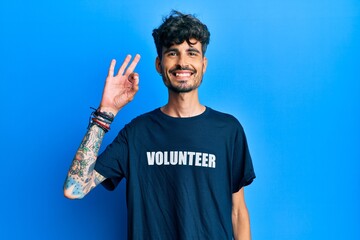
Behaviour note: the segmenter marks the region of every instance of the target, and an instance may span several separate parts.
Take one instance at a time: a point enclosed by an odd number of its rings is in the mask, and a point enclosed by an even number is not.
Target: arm
[[[237,192],[232,194],[232,219],[233,231],[234,239],[237,240],[251,240],[250,223],[249,214],[246,205],[244,195],[244,188],[242,188]]]
[[[89,129],[76,153],[64,184],[64,196],[70,199],[81,199],[95,187],[105,180],[105,177],[96,172],[94,169],[99,150],[105,133],[103,129],[93,124]],[[136,55],[134,59],[126,70],[132,56],[128,55],[125,59],[117,74],[114,76],[114,70],[116,61],[112,60],[109,70],[104,89],[101,102],[98,111],[114,118],[120,109],[132,100],[138,90],[139,77],[138,74],[133,72],[140,59],[140,55]],[[109,123],[105,122],[101,122],[101,124],[109,127]]]
[[[64,194],[67,198],[72,199],[80,199],[84,197],[89,191],[106,179],[94,170],[95,163],[102,140],[105,134],[104,130],[94,125],[88,130],[79,148],[78,149],[71,166],[64,184]]]

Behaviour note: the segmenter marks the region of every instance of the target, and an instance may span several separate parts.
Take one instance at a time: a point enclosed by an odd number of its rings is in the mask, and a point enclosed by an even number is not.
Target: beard
[[[202,79],[201,79],[199,83],[200,84],[187,85],[180,83],[180,85],[175,85],[173,84],[169,81],[164,81],[165,86],[171,91],[177,93],[187,93],[192,91],[196,89],[201,85]]]
[[[187,93],[192,91],[196,89],[200,86],[202,82],[203,74],[197,75],[198,72],[194,69],[178,66],[174,68],[169,70],[169,74],[165,74],[165,72],[162,73],[162,75],[163,81],[166,87],[171,91],[177,93]],[[194,82],[190,85],[186,83],[189,81],[180,81],[176,86],[170,79],[170,78],[174,73],[174,72],[178,70],[187,70],[192,71],[192,77],[195,77],[191,80]]]

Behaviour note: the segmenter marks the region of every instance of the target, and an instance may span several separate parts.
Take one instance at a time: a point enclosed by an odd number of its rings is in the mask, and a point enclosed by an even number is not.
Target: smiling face
[[[186,40],[182,43],[177,45],[173,45],[168,48],[163,47],[162,56],[161,61],[157,56],[156,61],[156,69],[162,76],[164,84],[172,91],[178,93],[183,93],[190,92],[198,88],[202,82],[203,74],[205,73],[207,64],[207,59],[203,56],[201,43],[194,39],[190,39],[190,45]]]

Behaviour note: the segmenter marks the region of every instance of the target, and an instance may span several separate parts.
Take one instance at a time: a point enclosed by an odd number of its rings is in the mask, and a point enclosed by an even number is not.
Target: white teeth
[[[179,77],[187,77],[191,75],[190,73],[176,73],[176,76]]]

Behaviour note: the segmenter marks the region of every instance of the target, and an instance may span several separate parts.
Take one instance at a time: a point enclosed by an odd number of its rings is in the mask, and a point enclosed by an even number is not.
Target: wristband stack
[[[106,134],[110,129],[110,125],[113,121],[114,120],[114,116],[104,112],[100,112],[99,109],[92,108],[90,108],[94,110],[91,114],[89,121],[88,129],[89,129],[94,125],[95,125],[102,129]]]

